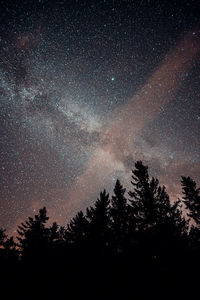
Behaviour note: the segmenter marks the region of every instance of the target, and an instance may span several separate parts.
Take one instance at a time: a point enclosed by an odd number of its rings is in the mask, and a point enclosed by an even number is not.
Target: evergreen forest
[[[192,298],[199,299],[195,295],[198,291],[200,268],[200,191],[192,177],[181,177],[182,197],[176,200],[170,199],[165,187],[160,185],[158,179],[149,176],[148,168],[141,161],[137,161],[132,172],[131,190],[127,191],[119,180],[116,181],[111,197],[104,189],[100,194],[93,206],[87,208],[85,212],[79,210],[66,227],[60,226],[55,222],[47,227],[48,214],[45,206],[33,217],[29,217],[18,226],[16,239],[8,237],[4,229],[0,229],[0,243],[1,289],[2,299],[122,299],[174,299]]]

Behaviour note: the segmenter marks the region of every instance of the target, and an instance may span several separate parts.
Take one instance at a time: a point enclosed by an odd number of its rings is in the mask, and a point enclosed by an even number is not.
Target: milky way
[[[93,203],[104,186],[111,194],[117,177],[129,188],[131,170],[136,160],[140,159],[149,165],[151,175],[159,178],[161,183],[166,185],[173,199],[180,195],[180,175],[189,175],[199,182],[200,117],[199,90],[200,66],[200,34],[198,22],[199,10],[198,4],[193,1],[185,1],[181,4],[161,4],[155,1],[101,1],[97,4],[89,1],[58,1],[53,4],[49,1],[39,1],[3,2],[1,7],[0,72],[0,126],[0,176],[1,180],[0,219],[0,226],[6,227],[12,235],[19,224],[27,216],[32,215],[41,207],[46,206],[52,221],[56,220],[63,225],[79,210]]]

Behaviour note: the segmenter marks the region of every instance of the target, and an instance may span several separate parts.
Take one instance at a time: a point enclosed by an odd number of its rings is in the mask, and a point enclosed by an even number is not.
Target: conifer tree
[[[17,238],[19,242],[17,246],[21,249],[22,257],[26,259],[33,257],[36,259],[40,257],[41,255],[46,253],[45,252],[47,247],[48,237],[48,229],[44,227],[48,219],[47,214],[45,206],[44,208],[40,209],[38,215],[35,215],[35,218],[29,217],[25,222],[25,223],[22,222],[17,231],[18,232],[18,236]]]
[[[182,181],[181,181],[183,193],[183,200],[188,210],[188,216],[195,222],[198,227],[200,226],[200,188],[197,188],[196,183],[194,180],[189,177],[186,177],[182,176]]]
[[[93,240],[94,244],[99,244],[104,245],[104,246],[108,244],[109,234],[110,229],[109,228],[110,224],[109,209],[109,205],[110,201],[109,198],[109,194],[106,193],[106,189],[104,191],[100,193],[100,196],[95,203],[94,207],[87,208],[86,215],[87,220],[89,221],[89,231],[90,239]]]
[[[158,194],[161,194],[161,190],[158,186],[159,183],[158,180],[153,178],[150,180],[148,172],[148,167],[143,165],[142,161],[135,162],[135,170],[132,171],[132,177],[133,181],[131,182],[135,190],[129,192],[131,205],[133,209],[133,215],[137,223],[138,229],[142,229],[144,230],[156,224],[158,216]],[[164,191],[163,192],[164,195]]]
[[[67,227],[66,234],[66,239],[68,243],[80,244],[81,243],[87,238],[88,222],[82,211],[81,211],[77,213],[77,214],[70,222]]]
[[[0,231],[0,246],[3,246],[4,243],[6,238],[5,230],[1,228]]]
[[[149,179],[148,167],[143,165],[142,161],[138,161],[135,165],[136,169],[132,171],[133,175],[132,176],[133,181],[131,182],[134,187],[134,190],[129,192],[131,199],[130,201],[131,203],[133,214],[138,224],[138,228],[143,229],[147,229],[152,227],[170,224],[174,226],[179,224],[183,229],[186,224],[181,212],[179,208],[180,201],[177,201],[172,204],[164,186],[160,186],[158,180],[153,177]]]
[[[114,242],[117,252],[123,251],[122,250],[123,244],[127,235],[128,221],[128,211],[127,200],[125,196],[125,192],[126,190],[121,184],[119,180],[117,179],[114,189],[114,195],[112,196],[110,214],[111,218],[112,238]]]

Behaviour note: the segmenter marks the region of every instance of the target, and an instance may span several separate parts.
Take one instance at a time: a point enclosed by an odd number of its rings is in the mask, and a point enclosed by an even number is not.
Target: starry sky
[[[130,187],[131,171],[136,160],[141,160],[149,166],[150,174],[159,178],[161,184],[166,185],[168,193],[175,199],[181,194],[180,175],[191,176],[199,183],[200,171],[200,22],[200,8],[199,1],[155,1],[103,0],[95,1],[76,0],[70,1],[24,0],[19,1],[1,1],[0,10],[0,227],[6,228],[10,234],[14,234],[17,227],[25,218],[34,214],[42,207],[46,206],[50,220],[65,225],[77,211],[93,204],[103,187],[111,194],[117,177],[128,188]]]

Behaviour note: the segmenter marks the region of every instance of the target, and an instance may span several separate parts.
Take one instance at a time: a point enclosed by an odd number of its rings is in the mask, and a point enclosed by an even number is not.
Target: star
[[[48,1],[38,1],[36,5],[5,4],[2,7],[2,19],[0,29],[0,153],[0,226],[14,232],[19,222],[45,205],[51,219],[63,225],[79,210],[84,210],[87,205],[92,205],[98,196],[99,191],[105,188],[111,194],[115,182],[118,178],[127,187],[130,182],[130,173],[136,160],[142,160],[163,184],[167,186],[171,194],[178,195],[180,187],[176,182],[183,174],[199,179],[199,165],[200,133],[198,129],[199,113],[199,75],[198,56],[200,51],[199,34],[199,25],[194,24],[200,15],[193,2],[170,5],[167,1],[160,7],[149,1],[150,11],[143,5],[132,5],[132,1],[123,1],[123,5],[111,1],[95,2],[77,0],[75,4],[71,1],[61,1],[50,8]]]

